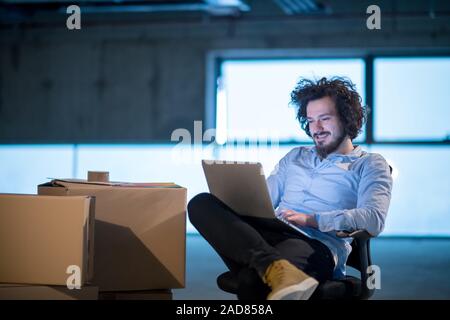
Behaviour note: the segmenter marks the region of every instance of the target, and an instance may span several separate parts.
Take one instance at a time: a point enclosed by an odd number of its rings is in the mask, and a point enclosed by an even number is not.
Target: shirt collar
[[[345,154],[331,153],[326,159],[332,161],[330,160],[335,160],[342,159],[342,161],[340,162],[347,161],[353,161],[360,157],[365,153],[359,145],[355,145],[354,149],[349,153]],[[316,147],[314,146],[309,150],[316,156],[318,156],[317,154]]]

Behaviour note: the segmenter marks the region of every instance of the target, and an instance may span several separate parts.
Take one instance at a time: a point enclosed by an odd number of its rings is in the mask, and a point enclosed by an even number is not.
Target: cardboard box
[[[93,284],[99,286],[99,291],[122,291],[137,290],[183,288],[185,284],[186,208],[187,190],[172,183],[157,184],[107,183],[73,180],[57,180],[38,186],[38,194],[71,196],[75,195],[90,195],[96,197],[95,258],[95,266]]]
[[[66,273],[69,266],[78,266],[81,272],[80,276],[81,286],[92,279],[94,268],[93,263],[94,235],[94,199],[88,196],[66,197],[7,194],[0,194],[0,282],[7,283],[58,285],[66,285],[71,274]]]
[[[134,291],[112,292],[101,292],[99,295],[99,300],[172,300],[172,291],[169,289],[162,289],[158,290],[150,290]]]
[[[32,285],[34,286],[15,284],[0,284],[0,300],[98,300],[98,287],[92,286],[84,286],[80,289],[73,289],[71,290],[64,286],[48,286]]]

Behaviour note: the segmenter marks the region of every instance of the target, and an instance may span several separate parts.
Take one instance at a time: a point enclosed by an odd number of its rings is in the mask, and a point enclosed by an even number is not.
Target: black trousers
[[[305,236],[278,220],[247,217],[236,214],[233,210],[212,194],[208,193],[201,193],[192,198],[188,205],[188,212],[190,221],[220,256],[229,269],[237,278],[239,283],[237,295],[239,299],[265,299],[270,291],[269,287],[263,283],[262,278],[268,266],[274,261],[280,259],[286,259],[309,275],[322,282],[332,278],[334,266],[334,260],[328,247],[319,241]]]

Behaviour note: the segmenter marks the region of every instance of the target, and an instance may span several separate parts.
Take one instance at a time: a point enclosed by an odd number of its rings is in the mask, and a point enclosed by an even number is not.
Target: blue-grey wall
[[[151,16],[133,15],[121,20],[119,14],[113,19],[82,18],[82,30],[70,31],[66,29],[64,15],[51,21],[14,25],[3,25],[0,30],[0,143],[157,142],[169,141],[171,132],[177,128],[192,128],[194,120],[204,120],[205,107],[206,56],[211,50],[228,49],[271,49],[278,50],[323,48],[331,53],[338,48],[362,54],[393,52],[399,49],[418,54],[433,52],[450,52],[450,20],[448,15],[432,17],[425,15],[382,15],[382,30],[370,30],[366,28],[366,15],[363,11],[360,16],[301,17],[281,17],[270,19],[223,18],[187,19],[165,21]]]

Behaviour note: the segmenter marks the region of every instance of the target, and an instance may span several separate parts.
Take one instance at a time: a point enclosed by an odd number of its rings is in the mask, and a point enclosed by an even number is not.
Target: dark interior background
[[[49,1],[4,0],[0,5],[0,143],[108,143],[125,142],[136,143],[169,142],[171,132],[177,128],[191,128],[193,120],[205,120],[207,59],[208,51],[224,49],[322,49],[327,52],[338,50],[362,56],[381,53],[448,54],[450,50],[450,1],[376,0],[382,12],[382,30],[370,30],[366,28],[367,8],[373,1],[350,0],[307,1],[259,0],[231,1],[234,5],[225,5],[225,1]],[[78,4],[81,9],[81,30],[69,31],[66,27],[67,14],[65,10],[69,4]]]

